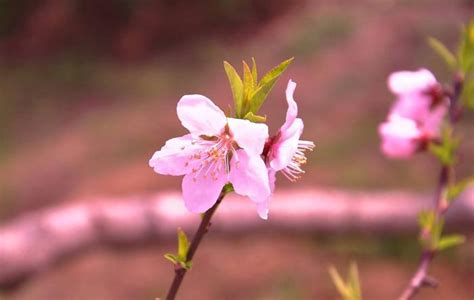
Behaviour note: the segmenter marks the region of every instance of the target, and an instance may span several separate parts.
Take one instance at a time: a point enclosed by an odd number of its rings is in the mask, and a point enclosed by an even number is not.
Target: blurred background
[[[443,81],[450,82],[450,73],[426,44],[426,36],[435,36],[452,48],[457,44],[459,29],[474,14],[474,2],[465,0],[433,0],[419,1],[365,0],[358,1],[290,0],[270,1],[258,0],[136,0],[0,0],[0,226],[28,212],[73,201],[87,201],[98,196],[126,197],[180,189],[181,178],[155,175],[148,166],[148,159],[167,139],[185,133],[176,116],[176,103],[183,94],[203,93],[224,109],[233,100],[221,61],[227,60],[240,70],[240,60],[255,57],[261,74],[290,56],[296,59],[276,85],[261,112],[267,115],[271,132],[275,132],[283,121],[286,110],[284,91],[289,78],[299,83],[295,94],[305,125],[304,139],[315,141],[317,148],[309,157],[305,176],[296,184],[291,184],[283,177],[278,179],[278,190],[333,189],[365,191],[397,190],[418,193],[431,193],[436,182],[437,163],[426,154],[407,161],[390,161],[380,154],[377,126],[384,119],[393,99],[386,87],[387,74],[395,70],[428,67]],[[297,235],[291,232],[256,231],[245,235],[213,235],[211,230],[197,256],[195,266],[183,286],[181,299],[339,299],[327,273],[328,264],[334,264],[344,272],[351,258],[358,261],[365,299],[394,299],[407,282],[416,266],[419,252],[415,233],[373,235],[367,232],[329,233],[316,231]],[[153,299],[166,291],[172,276],[172,267],[161,255],[175,249],[174,238],[164,241],[123,249],[95,248],[53,267],[3,295],[7,299]],[[441,283],[437,290],[424,290],[416,299],[472,299],[474,292],[474,228],[463,228],[467,243],[438,257],[431,270]],[[474,173],[474,119],[472,113],[464,118],[460,130],[465,137],[460,153],[459,177]]]

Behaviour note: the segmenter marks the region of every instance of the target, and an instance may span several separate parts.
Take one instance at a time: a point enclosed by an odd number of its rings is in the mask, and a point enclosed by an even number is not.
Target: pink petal
[[[177,176],[189,173],[193,166],[190,159],[193,155],[195,153],[204,148],[203,147],[193,142],[193,138],[190,134],[168,140],[161,150],[155,152],[149,162],[149,166],[153,168],[155,172],[164,175],[170,175]]]
[[[284,169],[291,161],[298,147],[298,143],[304,127],[303,121],[299,118],[296,118],[289,128],[284,131],[280,131],[280,136],[278,140],[272,147],[270,155],[270,159],[269,163],[271,168],[277,171]]]
[[[184,176],[182,184],[183,196],[185,205],[188,210],[195,213],[201,213],[206,211],[214,205],[223,187],[228,182],[224,167],[223,169],[222,167],[215,178],[209,175],[205,176],[201,174],[197,176],[192,172]]]
[[[426,69],[420,69],[416,71],[401,71],[395,72],[390,75],[388,79],[388,85],[391,91],[396,94],[406,94],[416,92],[416,93],[420,92],[425,91],[437,83],[436,79],[430,71]]]
[[[255,154],[259,155],[262,153],[264,145],[268,137],[268,128],[266,124],[260,124],[251,122],[247,120],[240,119],[228,118],[228,125],[233,138],[241,148],[245,149],[249,154]]]
[[[392,107],[391,114],[396,114],[403,117],[412,119],[419,122],[423,122],[426,118],[430,112],[430,108],[432,101],[431,97],[422,93],[414,93],[401,96],[398,98]]]
[[[258,216],[259,215],[262,219],[267,220],[268,218],[269,209],[268,207],[271,196],[271,194],[266,200],[260,203],[256,203]],[[276,171],[271,168],[267,168],[271,193],[273,193],[275,189],[276,173]]]
[[[276,175],[276,170],[275,170],[271,168],[267,168],[268,172],[269,182],[271,193],[273,193],[275,189]]]
[[[443,121],[445,116],[447,112],[447,107],[443,105],[439,105],[437,106],[431,110],[425,121],[423,125],[423,130],[426,135],[430,138],[436,138],[440,136],[440,133]]]
[[[233,184],[235,192],[241,195],[248,197],[255,202],[260,203],[267,200],[270,195],[270,189],[267,168],[264,163],[259,154],[255,155],[249,154],[244,150],[237,150],[235,155],[232,157],[229,176],[229,181]]]
[[[257,212],[260,217],[261,218],[265,220],[269,219],[268,218],[269,209],[268,208],[268,201],[264,201],[264,202],[256,204],[257,208]]]
[[[227,122],[225,114],[211,100],[204,96],[200,95],[184,95],[177,104],[177,113],[182,125],[186,128],[195,136],[205,135],[210,136],[215,136],[221,133]]]
[[[291,80],[289,80],[286,91],[286,97],[288,105],[288,108],[285,122],[281,128],[281,132],[287,129],[294,121],[297,116],[298,112],[298,108],[293,96],[296,88],[296,83]]]
[[[419,145],[417,140],[422,137],[422,133],[418,128],[416,124],[413,120],[401,117],[395,114],[389,116],[389,121],[384,123],[379,126],[379,134],[381,135],[382,141],[381,149],[383,153],[389,157],[396,158],[407,158],[414,154],[418,148]]]

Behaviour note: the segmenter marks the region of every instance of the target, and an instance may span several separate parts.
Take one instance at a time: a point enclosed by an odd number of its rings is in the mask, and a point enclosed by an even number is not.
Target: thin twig
[[[186,262],[191,262],[196,252],[198,247],[209,228],[211,219],[214,213],[218,207],[220,203],[227,193],[223,190],[219,196],[216,203],[203,215],[201,222],[194,236],[189,248],[186,259]],[[175,268],[175,276],[172,283],[165,300],[174,300],[182,282],[187,271],[187,269],[178,264],[177,264]]]
[[[399,299],[400,300],[408,300],[415,296],[421,287],[426,286],[435,287],[434,281],[428,277],[428,270],[430,265],[436,254],[436,250],[428,248],[423,251],[421,255],[420,262],[417,269],[411,279],[409,285],[405,289]],[[449,166],[443,166],[440,171],[437,195],[436,194],[434,206],[436,219],[438,220],[443,216],[447,209],[445,196],[445,191],[448,186],[450,174],[451,174]]]

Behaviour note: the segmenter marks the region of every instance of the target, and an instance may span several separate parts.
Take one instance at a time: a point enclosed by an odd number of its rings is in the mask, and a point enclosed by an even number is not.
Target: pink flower
[[[268,141],[265,150],[267,164],[271,191],[273,192],[275,187],[276,172],[280,171],[291,181],[296,181],[304,172],[301,167],[305,164],[307,160],[305,154],[306,149],[311,151],[314,147],[313,141],[299,140],[303,131],[304,125],[302,119],[297,118],[298,108],[293,96],[297,84],[290,79],[286,91],[286,97],[288,104],[288,108],[285,122],[281,127],[277,134]],[[265,220],[268,216],[268,200],[258,204],[258,213]]]
[[[156,151],[148,163],[158,174],[179,176],[184,175],[182,186],[184,202],[188,210],[192,212],[204,212],[214,205],[224,185],[229,182],[233,184],[235,192],[241,195],[247,196],[256,203],[264,202],[270,194],[270,190],[267,171],[265,164],[261,157],[265,142],[268,137],[268,127],[264,124],[257,124],[246,120],[229,118],[207,97],[200,95],[186,95],[181,98],[177,106],[177,114],[183,126],[189,130],[190,134],[168,140],[161,150]]]
[[[396,114],[391,114],[388,119],[388,121],[380,125],[379,129],[379,133],[382,137],[382,142],[381,149],[388,157],[397,158],[405,158],[409,157],[418,150],[423,134],[414,121],[410,119],[402,117]]]
[[[388,120],[379,126],[379,133],[382,138],[381,150],[388,156],[394,158],[407,158],[416,152],[424,148],[426,143],[439,137],[442,122],[447,110],[446,102],[441,85],[437,81],[433,74],[424,68],[417,71],[400,71],[391,74],[388,79],[388,84],[389,88],[397,97],[397,98],[391,109]]]
[[[396,101],[392,107],[391,113],[396,113],[402,117],[408,118],[420,123],[425,123],[431,116],[433,109],[443,102],[444,98],[441,86],[433,75],[429,70],[423,69],[416,71],[401,71],[392,73],[388,79],[388,84],[389,88],[397,97]],[[445,106],[439,105],[439,106],[444,108],[446,110]]]

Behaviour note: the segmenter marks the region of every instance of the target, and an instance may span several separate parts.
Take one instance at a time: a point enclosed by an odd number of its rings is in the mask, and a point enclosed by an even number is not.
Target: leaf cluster
[[[189,249],[190,244],[185,232],[180,228],[178,228],[177,231],[178,245],[178,249],[177,254],[169,253],[165,253],[164,257],[175,265],[181,267],[185,269],[190,269],[192,264],[191,265],[191,261],[188,261],[187,257]]]
[[[431,251],[441,251],[453,247],[457,246],[465,242],[465,237],[461,235],[457,234],[442,235],[444,224],[444,218],[440,217],[437,217],[435,211],[422,211],[418,217],[418,221],[421,228],[421,232],[424,232],[428,234],[427,236],[421,236],[420,239],[423,249]]]
[[[330,266],[328,270],[333,283],[338,291],[343,300],[360,300],[362,299],[360,282],[358,270],[357,265],[354,261],[350,265],[348,275],[345,281],[334,266]]]
[[[266,99],[278,79],[290,64],[293,60],[293,58],[284,61],[269,71],[258,81],[258,75],[257,66],[254,58],[252,58],[252,68],[244,61],[242,62],[243,66],[243,77],[240,76],[232,65],[226,61],[224,61],[224,68],[230,84],[234,102],[235,113],[235,117],[249,120],[253,122],[264,122],[267,117],[258,115],[258,111]]]
[[[439,55],[450,69],[460,75],[463,81],[463,88],[460,97],[464,106],[470,109],[474,109],[474,18],[468,25],[462,28],[461,36],[458,49],[454,52],[448,49],[442,42],[435,38],[431,37],[428,38],[428,43],[433,50]]]

